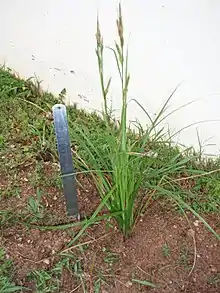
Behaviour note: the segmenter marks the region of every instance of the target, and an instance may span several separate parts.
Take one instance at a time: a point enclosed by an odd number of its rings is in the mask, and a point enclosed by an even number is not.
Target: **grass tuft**
[[[13,271],[12,269],[13,265],[11,261],[12,260],[7,259],[6,256],[5,252],[3,248],[0,248],[0,292],[3,293],[16,292],[20,291],[25,288],[20,286],[16,286],[14,282],[12,281],[13,277]]]
[[[201,219],[199,215],[184,198],[184,195],[181,195],[176,191],[177,187],[172,178],[180,176],[185,173],[192,173],[191,165],[195,165],[199,157],[190,149],[181,150],[177,147],[172,147],[173,143],[167,134],[164,128],[159,128],[162,121],[174,112],[166,114],[168,104],[178,88],[176,87],[166,101],[154,119],[152,119],[146,110],[137,102],[141,109],[145,112],[151,123],[145,130],[139,123],[136,123],[136,132],[128,127],[127,115],[128,97],[128,92],[130,80],[130,74],[128,68],[128,50],[125,45],[123,21],[121,9],[119,4],[118,17],[116,21],[118,36],[118,41],[115,41],[114,47],[108,47],[113,53],[121,85],[121,99],[122,105],[121,110],[120,121],[118,124],[111,113],[108,101],[108,94],[111,83],[111,77],[105,85],[104,66],[104,51],[105,47],[100,27],[99,18],[97,21],[96,44],[96,52],[102,93],[104,105],[102,116],[105,123],[104,131],[100,132],[94,128],[92,136],[87,128],[70,121],[71,127],[74,132],[77,143],[77,149],[75,152],[77,164],[87,172],[90,172],[96,186],[99,192],[102,202],[116,221],[125,237],[129,236],[141,214],[145,211],[151,201],[156,195],[166,197],[171,199],[183,208],[187,208]],[[204,224],[217,236],[213,229],[203,220]],[[194,167],[193,172],[197,171]]]

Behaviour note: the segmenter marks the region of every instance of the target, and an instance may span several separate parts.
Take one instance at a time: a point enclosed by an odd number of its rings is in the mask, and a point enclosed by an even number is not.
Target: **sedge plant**
[[[130,139],[127,133],[127,99],[130,76],[128,70],[128,55],[125,48],[123,32],[123,24],[121,10],[119,5],[119,16],[117,20],[117,26],[119,41],[115,43],[115,47],[110,49],[113,51],[118,71],[120,76],[122,101],[121,118],[119,125],[117,127],[108,110],[108,102],[107,97],[109,88],[111,83],[111,79],[109,79],[106,87],[104,81],[104,73],[103,52],[104,48],[103,39],[100,32],[99,21],[97,21],[97,31],[96,35],[97,45],[96,51],[102,92],[104,103],[103,118],[106,123],[106,129],[101,138],[99,144],[93,142],[82,128],[77,130],[78,136],[77,138],[81,145],[87,153],[87,161],[83,160],[83,158],[79,158],[83,166],[89,170],[93,169],[92,175],[102,200],[105,199],[105,205],[112,215],[116,213],[115,217],[121,230],[125,236],[129,235],[132,229],[134,222],[134,214],[137,195],[142,182],[142,175],[144,168],[142,157],[137,150],[135,142]]]
[[[108,105],[108,94],[111,83],[111,79],[109,79],[106,86],[104,80],[104,47],[103,38],[100,30],[99,21],[97,21],[97,27],[96,38],[97,44],[96,53],[98,61],[98,67],[104,104],[103,115],[103,119],[106,123],[106,130],[99,134],[98,139],[94,141],[88,133],[86,128],[74,126],[76,139],[79,143],[82,152],[86,156],[82,156],[76,154],[81,164],[87,171],[91,170],[91,174],[101,197],[110,213],[114,215],[122,232],[125,236],[129,236],[131,232],[137,217],[142,209],[143,201],[139,196],[144,176],[148,171],[146,159],[151,161],[150,166],[154,161],[146,156],[145,147],[150,139],[150,133],[146,131],[144,135],[134,135],[127,127],[128,90],[130,79],[130,75],[128,71],[128,51],[125,45],[124,36],[124,31],[121,7],[119,4],[119,15],[116,22],[117,26],[118,40],[113,48],[109,48],[113,53],[119,75],[121,86],[121,96],[122,104],[120,121],[117,125],[109,112]],[[156,135],[155,140],[160,139],[160,135]],[[163,174],[167,169],[165,168],[161,170]]]
[[[106,217],[111,216],[116,219],[120,229],[126,238],[130,235],[137,220],[147,207],[148,203],[156,192],[174,199],[175,201],[184,206],[184,202],[180,200],[176,194],[166,189],[169,178],[174,174],[176,175],[185,169],[187,162],[193,159],[193,156],[188,155],[189,149],[181,151],[170,147],[171,141],[166,139],[164,129],[158,129],[158,125],[164,120],[163,115],[167,108],[167,105],[175,92],[177,88],[173,91],[161,109],[156,117],[152,119],[145,109],[137,102],[147,115],[150,120],[150,125],[145,131],[138,122],[136,133],[127,127],[128,87],[129,89],[130,75],[128,69],[128,50],[125,45],[124,36],[124,31],[121,7],[119,3],[118,17],[116,22],[118,37],[118,41],[115,41],[114,47],[105,47],[98,19],[97,24],[96,41],[97,45],[96,50],[101,87],[104,105],[102,114],[105,126],[102,130],[98,129],[96,134],[95,126],[91,134],[88,128],[70,121],[71,129],[74,133],[75,140],[78,144],[76,155],[77,165],[84,169],[86,173],[90,172],[101,198],[101,203],[91,218],[93,223],[95,218],[104,206],[108,209],[109,213]],[[121,89],[121,112],[119,124],[112,115],[109,107],[108,98],[109,91],[112,79],[110,77],[105,84],[104,67],[104,49],[110,49],[113,53],[120,81]],[[149,155],[149,150],[153,149],[155,155]],[[87,224],[81,231],[80,235],[89,225],[89,220]],[[171,150],[169,154],[163,155],[167,150]]]

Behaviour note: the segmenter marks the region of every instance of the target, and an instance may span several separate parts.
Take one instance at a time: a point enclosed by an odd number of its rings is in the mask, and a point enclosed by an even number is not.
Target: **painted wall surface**
[[[220,0],[153,0],[123,0],[122,4],[125,23],[125,32],[129,45],[129,66],[131,74],[131,80],[129,98],[135,98],[153,115],[158,111],[174,88],[182,81],[181,85],[169,105],[168,112],[194,100],[196,101],[173,114],[165,121],[173,133],[192,123],[207,120],[216,120],[195,125],[183,131],[174,139],[188,145],[198,147],[197,128],[202,144],[216,144],[205,148],[206,153],[219,154],[220,146],[220,16]],[[76,102],[82,107],[89,109],[101,109],[102,104],[95,50],[95,35],[97,11],[99,15],[105,44],[110,47],[116,37],[116,30],[115,21],[117,13],[117,0],[0,0],[0,63],[5,63],[25,77],[36,75],[42,80],[44,88],[58,94],[65,87],[71,102]],[[117,81],[118,77],[112,53],[108,51],[105,56],[107,77],[111,75],[114,81],[111,93],[113,108],[118,109],[120,105],[120,89]],[[144,124],[148,123],[147,117],[134,102],[129,102],[129,119],[137,118]]]

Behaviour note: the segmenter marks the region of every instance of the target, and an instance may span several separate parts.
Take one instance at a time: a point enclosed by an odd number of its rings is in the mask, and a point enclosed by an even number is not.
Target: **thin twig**
[[[59,253],[61,254],[76,248],[84,245],[90,244],[94,242],[96,242],[104,238],[111,233],[108,233],[102,236],[97,239],[90,240],[83,243],[79,243],[75,245],[65,249]]]
[[[72,293],[74,292],[82,286],[82,281],[78,286],[71,291],[69,292]]]
[[[145,274],[151,277],[152,275],[148,273],[139,266],[137,266],[138,269]]]
[[[188,222],[188,223],[190,227],[189,233],[192,237],[193,239],[194,251],[194,255],[193,264],[191,269],[188,275],[188,277],[191,275],[195,267],[197,258],[197,249],[195,236],[195,232],[192,228],[191,224],[187,215],[184,211],[180,205],[179,206],[180,208],[182,212],[183,212],[187,222]]]
[[[23,260],[26,261],[37,264],[42,262],[52,257],[54,257],[54,255],[52,256],[47,257],[49,258],[44,258],[40,260],[36,261],[28,258],[23,255],[19,252],[16,253],[21,257],[22,257]]]
[[[174,182],[175,182],[191,179],[201,177],[215,173],[220,172],[220,169],[216,169],[216,170],[211,171],[203,173],[204,174],[198,174],[186,177],[184,177],[172,180]]]
[[[194,269],[196,264],[197,254],[197,250],[195,236],[195,231],[192,229],[190,229],[190,235],[191,235],[193,239],[194,249],[194,256],[193,265],[188,275],[188,277],[191,275]]]

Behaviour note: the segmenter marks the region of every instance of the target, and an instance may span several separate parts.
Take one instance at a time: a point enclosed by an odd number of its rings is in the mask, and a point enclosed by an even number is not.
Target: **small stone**
[[[27,243],[30,243],[32,241],[29,239],[28,238]]]
[[[172,227],[176,229],[178,227],[176,225],[172,225],[174,226]]]
[[[125,283],[125,286],[129,288],[130,287],[132,286],[132,282],[130,281],[129,281]]]
[[[170,286],[173,282],[171,279],[169,282]]]
[[[50,260],[48,259],[44,259],[43,262],[48,265],[50,264]]]
[[[199,221],[197,220],[193,223],[194,225],[194,226],[198,227],[199,225]]]
[[[214,274],[215,273],[217,272],[217,269],[214,267],[212,267],[211,270]]]
[[[55,196],[54,195],[53,200],[57,200],[57,196]]]
[[[187,235],[193,237],[195,236],[195,233],[193,229],[189,229],[187,232]]]

